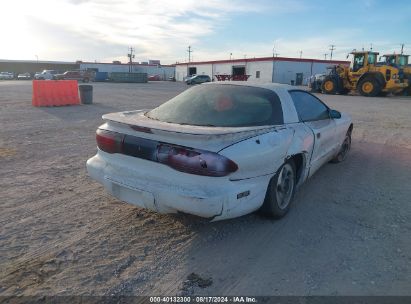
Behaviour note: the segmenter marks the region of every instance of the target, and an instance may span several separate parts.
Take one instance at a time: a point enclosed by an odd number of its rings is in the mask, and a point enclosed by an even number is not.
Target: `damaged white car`
[[[340,162],[344,160],[351,146],[352,121],[348,115],[330,109],[314,95],[287,85],[226,82],[203,84],[189,89],[153,110],[142,110],[107,114],[102,117],[105,123],[98,128],[96,135],[98,153],[87,161],[87,169],[90,176],[101,184],[116,198],[134,205],[163,213],[183,212],[215,220],[237,217],[259,209],[269,216],[279,218],[285,215],[289,209],[296,189],[321,166],[329,161]]]

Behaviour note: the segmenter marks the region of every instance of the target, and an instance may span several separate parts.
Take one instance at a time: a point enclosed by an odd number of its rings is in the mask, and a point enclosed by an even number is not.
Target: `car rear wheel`
[[[262,207],[261,208],[261,212],[266,215],[275,218],[281,218],[287,213],[289,209],[294,196],[296,183],[296,173],[294,161],[290,160],[283,164],[276,174],[272,178],[268,186],[265,199]]]
[[[351,131],[349,130],[346,135],[343,143],[340,148],[339,152],[338,153],[331,161],[333,163],[339,163],[345,160],[349,151],[350,151],[351,147]]]

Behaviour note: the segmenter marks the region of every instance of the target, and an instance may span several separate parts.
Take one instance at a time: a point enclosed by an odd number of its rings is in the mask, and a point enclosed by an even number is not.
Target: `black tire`
[[[359,93],[363,96],[370,97],[374,97],[378,95],[381,92],[382,88],[378,80],[372,77],[365,77],[365,78],[361,80],[358,84],[357,88]]]
[[[334,77],[328,76],[326,76],[321,85],[321,89],[322,93],[327,94],[336,94],[337,92],[338,85],[337,81]]]
[[[342,88],[338,93],[341,95],[346,95],[351,92],[349,91],[351,90],[344,88]]]
[[[331,163],[339,163],[345,160],[349,151],[350,151],[351,147],[351,135],[352,131],[350,130],[348,130],[345,137],[343,142],[338,153],[331,161]]]
[[[295,193],[296,183],[296,171],[294,162],[291,160],[289,160],[283,164],[275,175],[271,179],[268,186],[264,202],[260,210],[263,214],[270,217],[279,219],[283,217],[289,210]]]

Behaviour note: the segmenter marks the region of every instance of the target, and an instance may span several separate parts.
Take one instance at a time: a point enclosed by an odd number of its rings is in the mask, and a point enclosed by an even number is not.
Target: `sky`
[[[411,0],[384,1],[376,0],[253,0],[151,0],[1,0],[0,59],[29,60],[42,60],[108,62],[115,60],[126,62],[129,46],[135,49],[135,61],[160,60],[164,64],[188,61],[188,45],[192,47],[192,61],[217,60],[233,58],[247,58],[271,56],[294,57],[330,59],[330,45],[335,45],[333,59],[345,60],[351,50],[371,49],[383,53],[400,51],[402,42],[406,53],[411,53]]]

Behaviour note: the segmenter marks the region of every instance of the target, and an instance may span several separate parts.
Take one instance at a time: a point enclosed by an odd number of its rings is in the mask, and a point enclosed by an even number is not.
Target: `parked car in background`
[[[211,80],[210,76],[206,75],[196,75],[194,76],[185,80],[186,84],[191,85],[196,84],[200,84],[206,82],[211,82]]]
[[[10,80],[14,79],[14,73],[8,72],[0,72],[0,79],[3,80]]]
[[[161,76],[159,75],[152,75],[148,77],[148,80],[151,81],[159,81],[161,80]]]
[[[17,79],[20,80],[30,80],[32,78],[30,73],[26,72],[28,73],[24,73],[18,74]]]
[[[55,70],[44,70],[39,74],[36,73],[35,78],[37,80],[50,80],[54,79],[55,76],[58,72]]]
[[[184,82],[188,80],[188,79],[193,77],[197,75],[195,74],[191,74],[193,75],[190,75],[183,77],[183,80]]]
[[[351,147],[351,134],[353,126],[350,116],[331,109],[311,93],[287,85],[226,82],[228,83],[211,83],[191,88],[152,110],[130,111],[103,115],[104,124],[97,129],[96,137],[98,153],[87,161],[88,174],[106,188],[112,195],[125,202],[162,213],[182,212],[216,220],[237,217],[259,209],[267,215],[278,218],[284,216],[289,209],[296,189],[323,165],[330,161],[342,163]],[[339,174],[338,167],[334,174]]]
[[[85,71],[67,71],[62,74],[58,74],[54,75],[54,78],[57,80],[75,80],[84,82],[88,82],[93,79],[93,75],[91,72]]]

